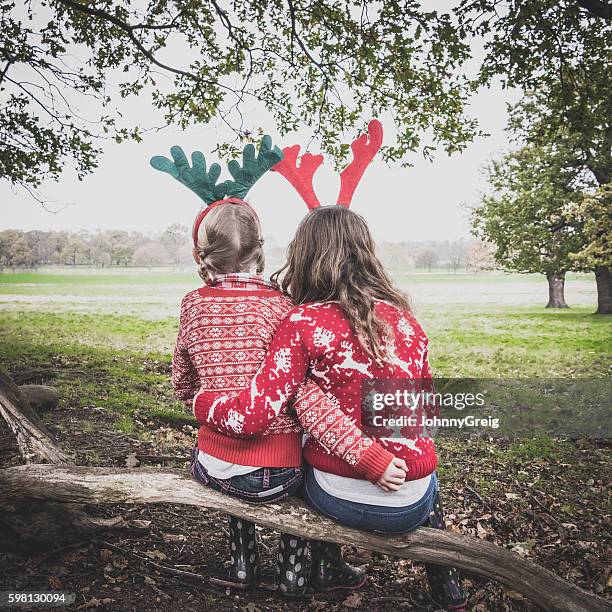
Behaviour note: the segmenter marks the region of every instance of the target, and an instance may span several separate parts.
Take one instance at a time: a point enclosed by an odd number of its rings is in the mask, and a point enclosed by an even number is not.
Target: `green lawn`
[[[609,317],[594,315],[591,308],[585,307],[560,310],[553,310],[535,307],[486,307],[476,310],[463,306],[436,310],[428,308],[423,313],[422,321],[430,337],[432,363],[438,375],[462,377],[560,377],[603,376],[610,373],[612,322]]]
[[[178,306],[182,295],[199,283],[195,274],[129,270],[110,273],[0,274],[0,366],[14,372],[31,368],[51,370],[65,406],[103,406],[117,416],[118,427],[127,431],[153,415],[172,419],[189,413],[173,399],[169,380],[171,353],[176,333]],[[568,281],[568,293],[581,305],[559,312],[542,308],[546,286],[537,275],[483,275],[422,274],[397,275],[398,282],[411,293],[420,319],[430,338],[430,358],[437,377],[511,378],[602,377],[610,374],[610,343],[612,324],[610,317],[594,316],[593,283],[589,278],[576,276]],[[502,307],[493,298],[505,295]]]
[[[503,429],[465,436],[440,432],[436,440],[449,530],[485,539],[521,553],[582,587],[602,595],[609,583],[605,544],[609,541],[610,406],[612,317],[594,316],[596,291],[592,277],[575,275],[568,279],[566,295],[571,310],[545,310],[547,283],[538,275],[455,275],[438,272],[395,274],[396,281],[411,295],[416,314],[429,335],[431,362],[438,380],[438,390],[487,390],[486,412],[502,417]],[[51,383],[60,392],[60,410],[42,413],[43,419],[80,466],[123,466],[130,453],[171,457],[166,464],[180,466],[194,439],[196,425],[190,411],[174,399],[170,380],[171,356],[177,330],[180,297],[200,284],[196,274],[127,269],[97,272],[62,270],[40,274],[0,274],[0,368],[7,370],[19,381]],[[492,583],[469,576],[464,583],[473,602],[482,602],[483,595],[505,609],[525,609],[522,601]],[[175,520],[165,507],[162,512],[139,511],[134,516],[155,520],[156,532],[175,530]],[[211,570],[198,548],[193,552],[164,549],[170,563],[185,563],[193,556],[205,571]],[[397,564],[377,573],[378,557],[369,561],[370,571],[386,590],[388,585],[380,576],[391,576],[390,587],[407,566]],[[555,419],[586,423],[590,427],[588,435],[559,434]],[[199,530],[204,552],[222,528],[213,515]],[[78,560],[62,576],[65,585],[83,570]],[[140,550],[140,534],[125,546]],[[100,562],[101,583],[106,584],[105,560]],[[195,514],[185,524],[200,524],[201,514]],[[396,591],[379,590],[405,597],[404,585]],[[215,599],[212,607],[225,607],[224,599]]]

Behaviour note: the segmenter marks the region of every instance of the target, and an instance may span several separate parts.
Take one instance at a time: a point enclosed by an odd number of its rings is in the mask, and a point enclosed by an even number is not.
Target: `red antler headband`
[[[368,165],[372,160],[382,145],[383,131],[381,123],[374,118],[368,125],[368,132],[361,135],[351,144],[353,155],[353,160],[340,174],[341,183],[339,195],[336,204],[349,207],[356,188],[360,181]],[[287,179],[296,190],[311,210],[321,205],[314,190],[313,183],[314,174],[323,162],[323,156],[306,153],[302,156],[298,167],[297,162],[300,146],[294,145],[283,149],[284,158],[271,169],[278,172]]]

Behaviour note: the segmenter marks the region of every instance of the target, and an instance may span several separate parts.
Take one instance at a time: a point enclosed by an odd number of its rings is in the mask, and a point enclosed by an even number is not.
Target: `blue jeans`
[[[334,497],[321,488],[316,480],[312,467],[307,465],[305,479],[305,498],[309,504],[322,514],[337,521],[343,525],[367,531],[391,535],[396,535],[409,532],[426,523],[432,510],[435,496],[438,489],[438,483],[436,473],[432,474],[431,480],[425,495],[417,502],[408,506],[394,507],[363,504]]]
[[[300,488],[303,478],[303,471],[301,467],[276,468],[261,468],[243,475],[239,475],[226,479],[220,479],[210,475],[198,459],[198,450],[197,445],[192,451],[191,473],[198,482],[215,490],[254,504],[271,503],[285,498],[293,494]]]

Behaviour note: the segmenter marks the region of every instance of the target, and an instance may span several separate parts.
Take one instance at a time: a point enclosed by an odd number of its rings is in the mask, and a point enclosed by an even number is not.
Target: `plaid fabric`
[[[278,290],[277,285],[259,275],[243,272],[245,273],[218,274],[215,278],[211,286],[218,288],[254,290],[262,289],[267,290]]]

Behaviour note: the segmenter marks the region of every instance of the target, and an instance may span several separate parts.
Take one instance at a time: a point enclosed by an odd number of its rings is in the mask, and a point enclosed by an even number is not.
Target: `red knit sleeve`
[[[324,393],[314,381],[308,380],[300,386],[294,402],[294,408],[305,431],[309,433],[326,449],[350,465],[367,479],[375,484],[379,480],[395,456],[385,449],[381,445],[364,435],[353,419],[343,412],[334,397]]]
[[[309,364],[308,350],[302,341],[297,323],[290,320],[289,315],[279,325],[263,362],[248,388],[242,391],[224,395],[213,392],[199,392],[194,401],[194,413],[198,421],[224,434],[236,437],[247,437],[262,434],[276,417],[286,408],[288,402],[295,393],[300,383],[304,381]]]
[[[423,358],[423,364],[421,374],[421,383],[424,394],[431,394],[432,397],[435,392],[435,388],[428,359],[428,350],[426,347]],[[433,399],[425,400],[423,407],[428,419],[432,419],[440,416],[440,411],[438,406]],[[431,397],[428,395],[423,395],[426,397]]]
[[[182,331],[184,319],[183,303],[181,306],[181,322],[173,355],[172,364],[172,382],[176,399],[181,401],[190,406],[200,386],[200,382],[198,374],[183,343],[182,336]]]

